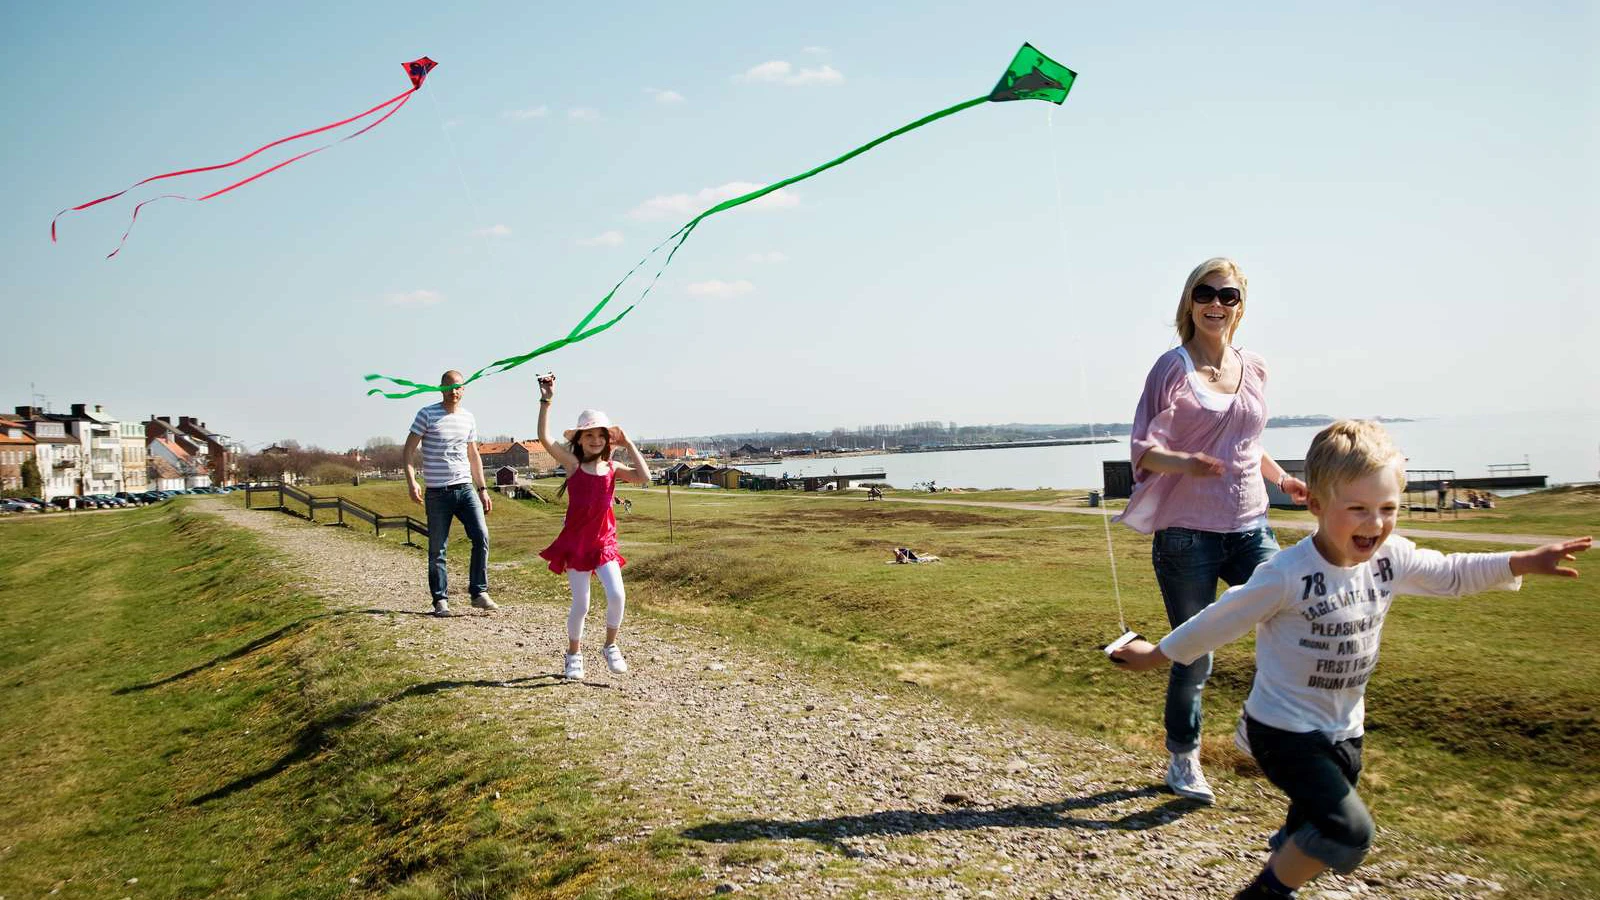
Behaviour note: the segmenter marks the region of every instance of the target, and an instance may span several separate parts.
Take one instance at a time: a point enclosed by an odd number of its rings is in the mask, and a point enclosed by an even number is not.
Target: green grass
[[[699,624],[788,652],[803,663],[844,666],[888,682],[909,681],[980,708],[1100,736],[1158,756],[1164,676],[1120,673],[1105,662],[1097,647],[1119,633],[1103,523],[1096,517],[1015,510],[866,501],[863,494],[827,495],[673,490],[670,534],[665,490],[625,491],[635,506],[618,517],[630,586],[630,609]],[[1530,579],[1522,591],[1455,600],[1402,598],[1387,622],[1382,666],[1368,691],[1368,764],[1362,787],[1381,825],[1480,853],[1500,868],[1521,872],[1534,894],[1600,893],[1600,723],[1600,668],[1585,663],[1600,633],[1600,572],[1589,558],[1581,580]],[[1228,740],[1254,668],[1249,639],[1222,649],[1208,694],[1206,752],[1210,765],[1249,771]],[[1581,533],[1600,520],[1600,493],[1550,492],[1505,502],[1491,531]],[[1112,527],[1119,583],[1130,625],[1155,638],[1168,630],[1149,560],[1149,538]],[[494,560],[525,559],[550,541],[560,526],[561,504],[499,503],[491,521]],[[516,583],[509,595],[561,597],[559,578],[534,565],[495,575]],[[939,498],[1081,503],[1075,492],[980,492]],[[944,564],[920,566],[885,565],[897,545],[941,555]],[[364,503],[407,502],[400,484],[362,487]],[[1462,541],[1418,541],[1444,550],[1501,548]],[[1282,529],[1285,545],[1302,535]]]
[[[0,783],[0,882],[12,896],[191,898],[200,896],[327,897],[355,894],[415,898],[689,896],[695,884],[669,874],[682,863],[657,858],[643,844],[593,849],[614,831],[613,806],[594,785],[593,769],[540,764],[574,753],[560,728],[475,714],[515,686],[423,680],[406,669],[403,656],[382,654],[389,639],[368,613],[334,614],[282,582],[253,538],[175,505],[121,513],[9,523],[0,537],[0,725],[7,747]]]

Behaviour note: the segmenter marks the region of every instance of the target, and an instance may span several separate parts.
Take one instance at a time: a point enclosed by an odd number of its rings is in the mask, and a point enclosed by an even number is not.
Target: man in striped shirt
[[[460,406],[465,380],[461,372],[452,370],[441,376],[442,401],[420,409],[413,422],[403,451],[411,501],[425,505],[429,535],[428,571],[434,616],[449,616],[446,551],[452,518],[459,518],[472,544],[469,574],[469,587],[472,607],[490,610],[498,608],[488,593],[488,534],[485,517],[493,507],[483,474],[474,415]],[[427,498],[417,483],[413,457],[420,444]]]

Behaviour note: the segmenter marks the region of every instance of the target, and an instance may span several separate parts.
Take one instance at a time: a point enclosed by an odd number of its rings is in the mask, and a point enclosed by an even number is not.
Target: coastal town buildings
[[[213,430],[198,417],[151,417],[145,421],[120,419],[99,404],[74,403],[69,412],[57,413],[35,405],[15,406],[12,414],[0,415],[0,489],[15,495],[24,491],[23,463],[31,459],[41,479],[35,495],[47,501],[60,497],[142,492],[154,489],[177,489],[236,483],[238,462],[246,450],[240,443]]]

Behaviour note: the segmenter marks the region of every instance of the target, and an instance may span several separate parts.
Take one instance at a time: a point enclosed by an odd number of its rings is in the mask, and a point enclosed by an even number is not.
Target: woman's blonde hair
[[[1340,420],[1326,427],[1314,437],[1306,459],[1306,477],[1309,490],[1322,502],[1330,503],[1337,488],[1350,482],[1388,469],[1395,474],[1400,492],[1404,492],[1407,480],[1404,464],[1405,458],[1393,444],[1385,429],[1376,422],[1360,420]]]
[[[1233,319],[1226,338],[1231,343],[1234,334],[1243,318],[1248,290],[1248,281],[1235,261],[1225,257],[1217,257],[1204,261],[1192,271],[1185,283],[1177,309],[1175,323],[1181,342],[1186,344],[1193,338],[1195,329],[1191,313],[1193,290],[1201,281],[1215,273],[1224,273],[1237,280],[1242,301],[1236,308],[1237,314]]]

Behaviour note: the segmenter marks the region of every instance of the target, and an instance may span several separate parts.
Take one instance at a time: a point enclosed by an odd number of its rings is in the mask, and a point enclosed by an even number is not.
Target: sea
[[[1600,410],[1565,412],[1461,415],[1385,423],[1395,442],[1408,458],[1408,468],[1453,470],[1457,478],[1488,477],[1490,465],[1527,464],[1531,474],[1547,476],[1549,486],[1600,481]],[[795,458],[769,464],[738,464],[739,468],[766,474],[815,475],[882,472],[882,478],[896,488],[909,488],[932,481],[939,487],[990,489],[1089,488],[1101,486],[1102,461],[1129,459],[1126,436],[1111,443],[1080,445]],[[1302,460],[1318,427],[1267,428],[1262,445],[1274,458]]]

